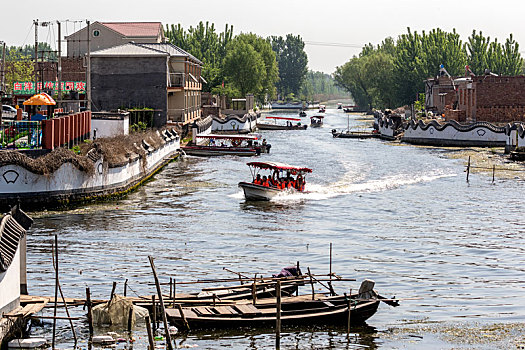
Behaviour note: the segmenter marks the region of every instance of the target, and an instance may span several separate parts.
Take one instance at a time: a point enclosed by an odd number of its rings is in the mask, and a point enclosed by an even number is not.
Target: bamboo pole
[[[297,274],[300,274],[300,263],[301,262],[297,261],[296,266],[297,270]],[[296,292],[296,296],[300,295],[299,294],[299,289],[297,286]]]
[[[492,172],[492,183],[496,182],[495,181],[495,165],[493,165]]]
[[[173,304],[172,302],[172,307],[175,307],[176,293],[176,280],[177,279],[173,278],[173,293],[172,300]]]
[[[150,320],[149,315],[146,315],[145,319],[148,337],[148,344],[149,342],[148,350],[153,350],[155,349],[153,336],[153,332],[152,332]]]
[[[152,317],[153,331],[155,334],[156,330],[156,317],[157,319],[156,312],[156,306],[155,299],[156,299],[155,295],[152,295]]]
[[[110,299],[109,301],[110,303],[113,298],[115,293],[115,292],[117,284],[118,283],[114,281],[112,286],[112,290],[110,295]]]
[[[169,299],[172,299],[173,285],[173,281],[172,277],[170,277],[169,288]]]
[[[351,287],[349,291],[348,306],[348,314],[347,331],[347,336],[349,339],[350,335],[351,319],[351,304],[352,300],[351,299],[352,295],[352,291]]]
[[[125,298],[127,295],[127,289],[128,279],[126,279],[124,285],[124,289],[123,294]]]
[[[311,274],[310,269],[311,268],[307,267],[308,273],[310,277],[310,281],[312,294],[312,300],[314,300],[314,294],[315,296],[314,288],[313,279]]]
[[[281,326],[281,282],[277,280],[275,288],[276,294],[276,349],[280,349]]]
[[[469,177],[471,162],[471,158],[469,155],[468,160],[468,161],[466,173],[466,181],[469,182]]]
[[[128,319],[127,328],[130,338],[131,338],[131,333],[133,321],[133,305],[131,305],[129,309],[128,315]]]
[[[54,263],[53,264],[55,271],[55,295],[54,312],[52,339],[52,349],[55,349],[56,324],[57,311],[58,289],[58,278],[59,272],[58,253],[58,249],[52,249],[52,258],[55,254],[56,255],[56,259]],[[54,239],[55,247],[57,247],[57,245],[58,239],[56,234],[55,233]],[[37,59],[35,56],[35,60]]]
[[[87,312],[88,323],[89,331],[89,341],[90,343],[93,336],[93,325],[92,310],[92,306],[90,293],[90,289],[88,286],[86,289],[86,302],[88,311]]]
[[[182,308],[181,304],[177,304],[177,308],[180,314],[181,318],[183,322],[183,326],[184,326],[186,330],[190,330],[190,328],[184,313]]]
[[[168,329],[168,325],[166,313],[161,288],[158,279],[153,259],[150,255],[149,259],[156,285],[158,295],[160,303],[163,321],[164,325],[166,342],[168,350],[173,350],[173,345],[171,341],[171,336]]]

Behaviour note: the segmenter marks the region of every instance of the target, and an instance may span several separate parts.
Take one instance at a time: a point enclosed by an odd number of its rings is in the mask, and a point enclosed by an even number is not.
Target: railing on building
[[[41,121],[11,121],[3,120],[0,129],[0,149],[40,149],[42,146],[42,125]]]
[[[169,73],[169,87],[182,88],[186,87],[185,86],[185,77],[184,73]]]

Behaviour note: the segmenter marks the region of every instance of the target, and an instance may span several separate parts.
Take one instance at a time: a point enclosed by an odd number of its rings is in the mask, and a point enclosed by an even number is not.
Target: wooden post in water
[[[172,303],[172,307],[175,307],[176,293],[176,280],[177,279],[173,278],[173,290]]]
[[[169,299],[172,299],[173,284],[173,280],[171,276],[170,278],[169,287],[170,287],[169,292]]]
[[[300,263],[301,262],[297,261],[297,272],[300,276],[301,275],[300,270]],[[296,296],[300,295],[299,294],[299,287],[297,286],[296,292]]]
[[[495,179],[495,165],[493,165],[492,178],[492,182],[494,185]]]
[[[254,281],[252,285],[252,301],[253,305],[256,305],[257,293],[256,281],[254,278]]]
[[[55,238],[54,242],[54,246],[56,248],[51,250],[53,255],[54,253],[54,259],[53,256],[51,257],[55,260],[53,266],[54,264],[55,272],[55,290],[54,297],[55,295],[54,314],[53,322],[52,343],[52,349],[55,349],[55,345],[56,325],[57,307],[58,301],[58,279],[59,273],[58,252],[58,248],[57,250],[58,244],[57,245],[58,240],[56,233],[54,237]],[[37,59],[35,56],[35,60]]]
[[[111,293],[110,297],[110,301],[109,301],[110,303],[113,298],[115,293],[115,292],[117,284],[118,283],[114,281],[113,284]]]
[[[349,292],[348,305],[348,314],[347,331],[347,336],[349,339],[350,335],[351,319],[351,307],[352,299],[351,301],[352,295],[352,290],[351,288]]]
[[[308,272],[310,279],[311,288],[312,292],[312,300],[314,300],[314,296],[315,294],[314,290],[314,286],[312,277],[311,272],[309,267],[307,267]]]
[[[129,334],[130,340],[131,338],[131,333],[133,321],[133,305],[132,303],[129,309],[128,316],[128,320],[127,329]]]
[[[156,312],[156,308],[155,295],[152,295],[152,317],[153,331],[155,334],[156,330],[156,317],[157,319]]]
[[[124,285],[124,291],[123,293],[125,294],[123,294],[125,298],[127,295],[127,287],[128,279],[126,279]]]
[[[168,325],[165,307],[163,300],[162,292],[160,286],[155,267],[152,256],[148,256],[153,273],[157,291],[160,305],[162,314],[163,323],[164,325],[166,342],[168,350],[173,350],[173,345],[171,341],[171,336],[168,329]]]
[[[281,319],[281,282],[279,279],[276,283],[275,289],[276,295],[276,349],[280,349],[280,345]]]
[[[148,315],[146,315],[145,319],[148,337],[148,344],[149,342],[148,350],[154,350],[155,348],[154,343],[153,334],[151,326],[150,319]]]
[[[181,305],[179,304],[177,304],[177,308],[181,316],[181,318],[183,322],[183,324],[186,330],[190,330],[190,328],[184,313]]]
[[[88,286],[86,289],[86,297],[87,311],[87,315],[89,331],[89,341],[90,343],[93,336],[93,327],[92,308],[90,292],[90,288]]]
[[[466,173],[466,181],[469,182],[469,175],[471,163],[471,158],[469,155],[468,160],[468,161]]]

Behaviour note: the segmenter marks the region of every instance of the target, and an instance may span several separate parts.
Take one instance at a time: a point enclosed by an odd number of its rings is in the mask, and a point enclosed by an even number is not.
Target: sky
[[[330,73],[359,53],[362,46],[367,43],[378,44],[387,36],[395,37],[406,32],[408,27],[419,32],[439,28],[450,32],[454,27],[464,41],[475,29],[490,37],[504,42],[511,32],[520,45],[520,51],[525,57],[525,0],[476,1],[468,0],[368,0],[364,1],[342,0],[267,0],[263,1],[243,0],[151,0],[146,2],[137,0],[91,0],[85,3],[59,0],[48,3],[32,0],[21,3],[11,0],[2,0],[0,8],[3,15],[0,24],[0,40],[10,45],[32,44],[34,40],[33,20],[48,21],[64,20],[77,21],[161,21],[164,25],[181,23],[184,28],[197,25],[201,21],[215,23],[216,29],[222,31],[226,23],[234,26],[234,35],[243,32],[252,32],[264,37],[272,35],[283,36],[289,33],[300,35],[306,43],[305,49],[308,55],[310,69]],[[39,37],[56,48],[56,26],[39,29]],[[80,23],[69,22],[62,30],[65,36],[80,28]]]

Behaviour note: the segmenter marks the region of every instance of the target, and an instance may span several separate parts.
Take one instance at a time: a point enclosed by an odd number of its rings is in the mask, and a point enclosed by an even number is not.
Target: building
[[[91,52],[125,44],[130,42],[141,43],[159,43],[164,42],[164,34],[161,22],[99,22],[97,21],[89,26],[89,43]],[[87,26],[66,37],[67,43],[67,57],[82,57],[88,52],[88,29]]]
[[[441,77],[434,79],[430,79],[425,82],[426,106],[427,111],[432,111],[438,114],[445,114],[446,120],[455,120],[461,122],[485,121],[495,123],[507,123],[517,121],[525,121],[525,76],[503,76],[486,75],[482,76],[471,76],[455,78]]]
[[[154,110],[152,126],[160,127],[169,122],[174,122],[187,125],[200,118],[202,80],[201,75],[202,62],[190,54],[174,45],[167,43],[144,44],[134,43],[130,43],[102,50],[91,53],[91,85],[92,111],[108,111],[120,109],[149,108]]]
[[[27,294],[26,269],[26,231],[31,227],[33,220],[16,207],[11,212],[5,215],[0,221],[0,314],[4,315],[10,313],[20,310],[20,294]],[[20,325],[16,318],[1,317],[0,320],[0,344],[14,332]],[[12,178],[13,173],[3,174],[3,177]]]

